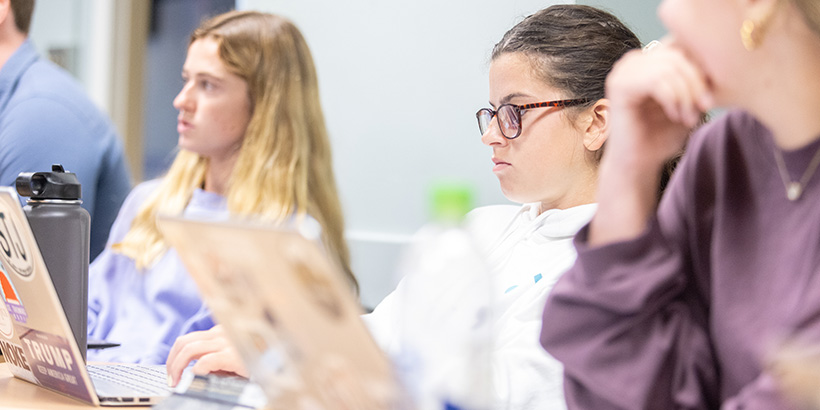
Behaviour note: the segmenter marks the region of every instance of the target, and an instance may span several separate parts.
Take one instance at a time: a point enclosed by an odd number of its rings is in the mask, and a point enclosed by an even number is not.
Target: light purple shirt
[[[120,343],[120,347],[88,351],[88,360],[95,361],[155,364],[163,364],[176,338],[189,332],[210,329],[214,323],[200,296],[198,289],[175,251],[171,248],[153,265],[143,271],[138,270],[133,259],[112,251],[109,245],[121,241],[127,233],[136,214],[147,198],[158,187],[159,179],[139,184],[128,196],[112,228],[108,244],[103,252],[90,266],[89,285],[88,337]],[[228,215],[225,197],[198,189],[194,193],[184,213],[188,217],[207,217],[224,218]]]

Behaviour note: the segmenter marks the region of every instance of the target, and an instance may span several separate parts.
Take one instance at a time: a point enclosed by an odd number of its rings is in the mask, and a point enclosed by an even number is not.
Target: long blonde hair
[[[281,223],[293,217],[302,218],[308,214],[321,224],[323,242],[342,268],[355,290],[359,288],[350,268],[349,253],[344,237],[343,217],[333,174],[331,150],[319,98],[318,81],[311,53],[299,30],[287,19],[271,14],[252,11],[232,11],[207,20],[191,35],[189,45],[200,39],[212,39],[219,43],[219,56],[229,70],[247,81],[253,111],[230,180],[226,196],[228,209],[231,215]],[[149,266],[168,250],[156,224],[157,214],[182,214],[195,189],[202,185],[208,165],[208,159],[181,149],[157,190],[143,205],[122,242],[114,245],[115,250],[134,259],[139,269]]]
[[[813,30],[816,35],[820,36],[820,5],[817,0],[793,0],[793,2],[797,7],[803,16],[809,28]]]

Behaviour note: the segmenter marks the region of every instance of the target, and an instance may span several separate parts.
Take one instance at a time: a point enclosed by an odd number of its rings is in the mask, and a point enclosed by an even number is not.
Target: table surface
[[[28,410],[35,409],[52,410],[89,409],[94,408],[94,406],[45,389],[41,387],[13,377],[6,362],[0,363],[0,409],[5,410]],[[135,407],[118,407],[121,409],[148,409],[151,407],[141,406]]]

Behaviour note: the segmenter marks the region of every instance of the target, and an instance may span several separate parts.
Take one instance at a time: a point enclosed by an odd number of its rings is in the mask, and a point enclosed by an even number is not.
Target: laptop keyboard
[[[162,396],[169,395],[171,392],[167,384],[167,375],[165,366],[117,365],[88,365],[87,368],[89,374],[93,380],[103,380],[126,388],[132,391],[136,394],[148,396]]]

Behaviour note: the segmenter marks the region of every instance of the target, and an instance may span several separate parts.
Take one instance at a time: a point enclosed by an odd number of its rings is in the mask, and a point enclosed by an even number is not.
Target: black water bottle
[[[90,247],[90,215],[81,205],[81,185],[75,173],[65,172],[62,165],[54,164],[51,172],[20,173],[16,180],[16,188],[19,195],[29,198],[24,210],[76,340],[84,359],[86,355],[89,251]]]

